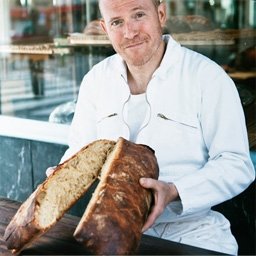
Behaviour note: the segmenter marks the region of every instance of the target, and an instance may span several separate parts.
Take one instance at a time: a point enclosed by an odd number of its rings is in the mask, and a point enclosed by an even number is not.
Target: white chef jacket
[[[174,183],[177,188],[181,201],[169,204],[157,223],[189,221],[206,216],[210,211],[211,207],[235,196],[243,191],[255,179],[255,171],[249,155],[248,139],[243,110],[237,90],[233,82],[220,66],[204,56],[181,46],[170,35],[166,35],[162,38],[167,42],[167,48],[159,68],[155,71],[148,85],[146,93],[146,99],[149,106],[136,138],[136,143],[146,144],[154,149],[159,164],[160,172],[159,180]],[[125,121],[127,117],[130,92],[127,80],[126,66],[119,55],[115,54],[94,66],[85,76],[81,85],[75,113],[71,127],[69,142],[69,148],[61,160],[63,161],[76,152],[83,146],[96,139],[117,139],[121,136],[129,140],[129,127]]]

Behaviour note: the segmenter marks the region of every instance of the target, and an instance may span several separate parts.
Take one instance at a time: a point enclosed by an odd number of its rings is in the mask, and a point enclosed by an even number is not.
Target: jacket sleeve
[[[64,161],[70,157],[78,151],[84,146],[96,139],[96,107],[95,105],[97,92],[95,84],[97,80],[93,79],[93,71],[91,71],[85,75],[81,84],[79,92],[74,115],[70,128],[69,137],[68,142],[69,140],[69,147],[63,156],[60,162]]]
[[[248,187],[255,177],[255,171],[250,157],[249,150],[247,133],[244,115],[239,96],[236,88],[233,82],[224,71],[220,70],[213,77],[199,78],[201,85],[201,103],[200,118],[202,134],[208,151],[208,160],[204,166],[197,172],[181,178],[175,182],[177,188],[181,199],[183,209],[181,214],[188,214],[208,208],[227,200],[239,194]]]

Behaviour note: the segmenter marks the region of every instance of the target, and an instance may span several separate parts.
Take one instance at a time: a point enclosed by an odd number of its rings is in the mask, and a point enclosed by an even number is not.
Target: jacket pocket
[[[104,121],[105,120],[109,119],[110,118],[116,117],[118,114],[114,112],[112,113],[106,114],[99,117],[98,116],[97,122],[98,124]]]
[[[145,134],[147,133],[149,142],[150,141],[152,148],[156,150],[157,156],[160,163],[164,166],[173,166],[174,169],[168,167],[168,172],[166,168],[166,175],[173,175],[173,177],[176,177],[176,173],[175,168],[178,166],[182,166],[181,171],[189,161],[193,162],[196,157],[200,154],[201,150],[202,135],[198,118],[189,113],[169,111],[162,112],[158,111],[160,112],[155,112],[152,116],[151,122],[145,130]]]
[[[123,130],[121,125],[119,115],[115,112],[108,112],[110,113],[106,113],[97,117],[97,136],[98,138],[111,139],[115,140],[120,136],[122,136],[122,130]]]
[[[196,117],[193,117],[186,114],[176,113],[157,113],[157,119],[163,121],[165,125],[169,126],[169,125],[177,128],[184,129],[188,131],[195,132],[198,128],[198,121]]]

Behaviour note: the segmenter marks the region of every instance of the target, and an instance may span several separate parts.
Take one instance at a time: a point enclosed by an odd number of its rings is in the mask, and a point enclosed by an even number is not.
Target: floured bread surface
[[[148,147],[132,143],[121,138],[117,142],[113,150],[107,159],[102,169],[101,175],[101,179],[74,234],[75,238],[89,249],[91,253],[101,255],[118,255],[135,253],[139,245],[141,237],[141,230],[149,212],[151,204],[152,196],[150,191],[141,187],[138,180],[142,177],[148,177],[157,179],[159,172],[157,161],[153,151]]]
[[[54,173],[41,184],[35,191],[21,206],[5,230],[4,238],[6,241],[7,247],[15,252],[20,251],[37,237],[41,235],[51,228],[64,214],[87,190],[97,178],[106,159],[109,153],[113,149],[115,142],[107,140],[98,140],[81,149],[78,153],[57,167]]]

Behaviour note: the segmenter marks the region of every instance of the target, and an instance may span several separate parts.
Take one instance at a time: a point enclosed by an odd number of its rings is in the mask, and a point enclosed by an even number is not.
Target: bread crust
[[[159,174],[159,170],[156,158],[152,149],[147,146],[136,144],[120,138],[109,156],[102,169],[101,179],[88,206],[77,227],[74,233],[74,237],[88,248],[91,253],[101,255],[113,255],[132,254],[136,253],[140,243],[142,233],[140,233],[150,210],[152,199],[151,191],[144,188],[139,184],[139,179],[142,177],[157,179]]]
[[[35,214],[37,206],[36,199],[39,192],[42,186],[39,186],[30,196],[20,207],[5,230],[4,237],[8,249],[12,250],[12,253],[18,254],[24,247],[29,245],[32,241],[31,237],[33,237],[33,240],[42,235],[44,231],[40,229],[35,220]]]
[[[149,212],[152,200],[152,196],[150,191],[140,186],[139,182],[139,178],[146,177],[157,179],[159,172],[156,158],[152,149],[144,145],[139,145],[128,141],[120,137],[117,142],[106,140],[98,140],[88,145],[56,168],[55,172],[51,175],[41,184],[37,188],[30,196],[20,207],[5,230],[4,238],[8,249],[17,254],[22,250],[27,247],[36,239],[53,227],[69,208],[84,194],[101,172],[101,179],[87,208],[74,234],[75,238],[86,246],[92,253],[99,254],[128,254],[135,253],[139,245],[141,237],[141,229],[146,219]],[[82,163],[78,158],[98,143],[105,150],[95,148],[96,155],[100,150],[102,154],[99,166],[96,174],[91,174],[88,182],[79,195],[70,200],[66,208],[58,215],[54,221],[42,227],[42,222],[39,221],[39,214],[44,215],[47,211],[42,212],[42,205],[46,194],[50,195],[49,186],[58,184],[60,176],[64,172],[65,168],[69,170],[73,170],[74,166]],[[88,161],[83,159],[87,164],[90,159],[90,155]],[[94,158],[90,163],[94,164]],[[48,210],[48,208],[44,206],[44,209]]]
[[[22,250],[29,246],[32,242],[46,232],[57,223],[58,220],[64,215],[67,210],[71,208],[74,204],[89,188],[98,177],[99,173],[108,153],[107,151],[112,149],[115,143],[114,141],[102,140],[97,141],[93,142],[83,148],[76,154],[61,164],[57,166],[53,174],[51,175],[41,184],[38,187],[20,207],[5,230],[4,239],[6,243],[8,249],[12,250],[13,253],[18,254]],[[79,156],[83,154],[94,147],[97,143],[101,145],[102,143],[102,147],[106,147],[106,154],[105,159],[101,159],[102,163],[103,162],[94,175],[93,174],[80,192],[69,201],[67,206],[58,216],[53,222],[45,227],[42,227],[39,222],[39,212],[41,205],[42,200],[43,200],[48,188],[50,187],[51,183],[56,182],[57,178],[64,168],[68,168],[72,166],[74,171],[74,164],[79,164]]]

